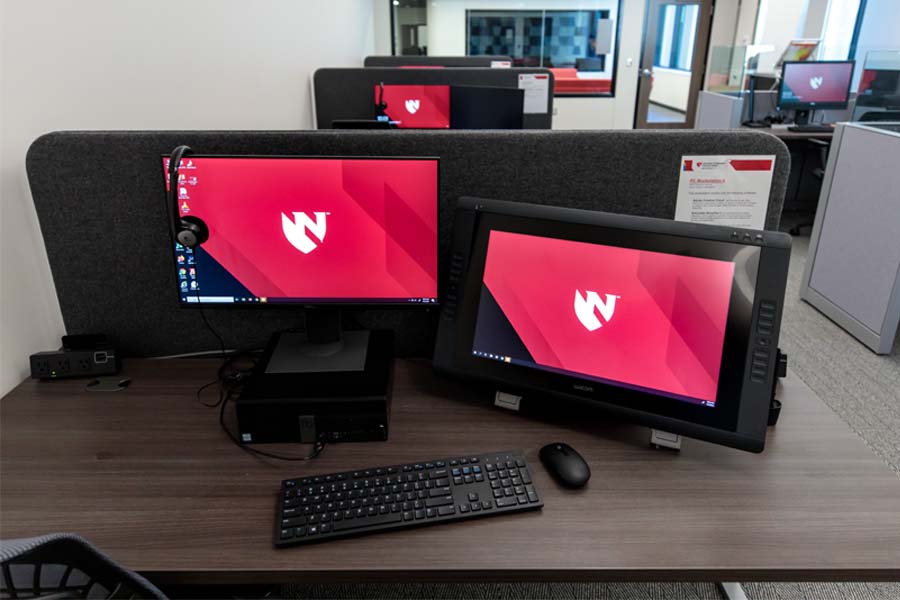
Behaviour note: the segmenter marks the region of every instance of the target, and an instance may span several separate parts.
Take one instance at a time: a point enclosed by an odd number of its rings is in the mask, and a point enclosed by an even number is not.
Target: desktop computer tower
[[[362,368],[286,372],[269,369],[276,346],[293,334],[287,332],[274,336],[267,351],[235,402],[240,442],[245,443],[295,443],[387,441],[393,378],[393,331],[376,330],[368,332],[343,332],[347,343],[364,334],[368,336],[368,351]]]

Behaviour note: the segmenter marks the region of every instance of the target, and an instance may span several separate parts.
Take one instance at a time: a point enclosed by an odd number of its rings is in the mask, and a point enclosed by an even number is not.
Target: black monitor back
[[[451,86],[450,93],[451,129],[523,129],[524,90],[517,89],[475,86]]]

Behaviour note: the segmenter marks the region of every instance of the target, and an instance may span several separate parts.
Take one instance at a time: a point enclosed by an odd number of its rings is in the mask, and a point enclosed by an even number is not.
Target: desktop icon
[[[179,264],[183,264],[185,261],[185,256],[181,254],[180,253],[177,257],[177,261]]]
[[[182,197],[187,197],[188,195],[188,191],[186,187],[180,187],[179,190],[179,196]]]
[[[196,276],[196,271],[195,267],[191,267],[188,271],[190,277],[195,278]]]
[[[185,291],[188,289],[188,285],[187,281],[181,281],[180,284],[181,290]]]
[[[178,273],[180,278],[186,278],[187,274],[187,273],[186,269],[182,268],[179,268]]]
[[[186,213],[190,212],[190,208],[188,203],[186,202],[188,201],[183,201],[181,205],[181,212]]]
[[[600,316],[608,323],[612,318],[615,310],[616,301],[619,296],[609,294],[605,294],[606,300],[601,300],[600,295],[593,291],[586,291],[585,297],[576,289],[574,301],[574,308],[576,316],[583,326],[589,331],[594,331],[602,327],[602,324],[596,313],[599,312]]]
[[[190,288],[191,290],[195,290],[198,288],[198,284],[196,280],[192,280],[190,283]]]
[[[317,248],[319,244],[324,241],[327,226],[325,217],[330,213],[322,212],[314,212],[315,222],[304,212],[293,212],[293,220],[282,212],[282,229],[287,240],[300,252],[307,254]],[[318,243],[309,238],[308,231],[318,239]]]

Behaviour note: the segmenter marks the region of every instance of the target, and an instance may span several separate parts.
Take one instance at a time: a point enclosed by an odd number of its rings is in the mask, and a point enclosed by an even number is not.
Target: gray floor
[[[648,113],[647,120],[651,123],[683,123],[687,117],[684,112],[675,110],[652,102],[650,102],[648,108]]]
[[[798,291],[808,250],[809,237],[796,237],[794,243],[781,336],[781,347],[787,353],[791,372],[808,384],[894,471],[900,473],[900,338],[889,356],[878,356],[813,308],[799,299]],[[719,600],[724,597],[712,583],[577,583],[548,584],[413,584],[396,586],[380,584],[348,586],[336,585],[285,586],[282,591],[287,598],[363,598],[394,599],[437,598],[451,600],[471,598],[505,600],[540,598],[559,599],[636,600]],[[900,599],[900,583],[744,583],[744,589],[750,600],[865,600]]]

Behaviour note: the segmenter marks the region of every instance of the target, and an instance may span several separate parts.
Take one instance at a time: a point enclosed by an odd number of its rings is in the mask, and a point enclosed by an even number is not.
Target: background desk
[[[782,128],[754,128],[741,126],[741,130],[752,130],[771,134],[786,142],[793,140],[806,140],[810,139],[831,140],[835,132],[795,132]]]
[[[25,382],[0,401],[0,499],[3,538],[21,537],[56,531],[79,532],[121,562],[161,583],[364,581],[693,580],[900,580],[900,480],[803,384],[791,376],[785,381],[782,421],[769,435],[767,450],[759,456],[687,439],[680,454],[648,449],[646,428],[573,418],[539,419],[492,408],[461,384],[435,378],[428,365],[398,361],[390,441],[328,446],[318,460],[303,464],[263,461],[236,448],[218,428],[216,412],[195,402],[195,390],[214,376],[218,360],[136,361],[125,362],[132,387],[119,393],[83,393],[84,381]],[[275,497],[282,478],[511,448],[525,449],[545,504],[543,511],[357,538],[286,550],[272,548]],[[570,443],[588,459],[594,475],[585,490],[565,491],[552,482],[536,458],[541,445],[560,440]]]

